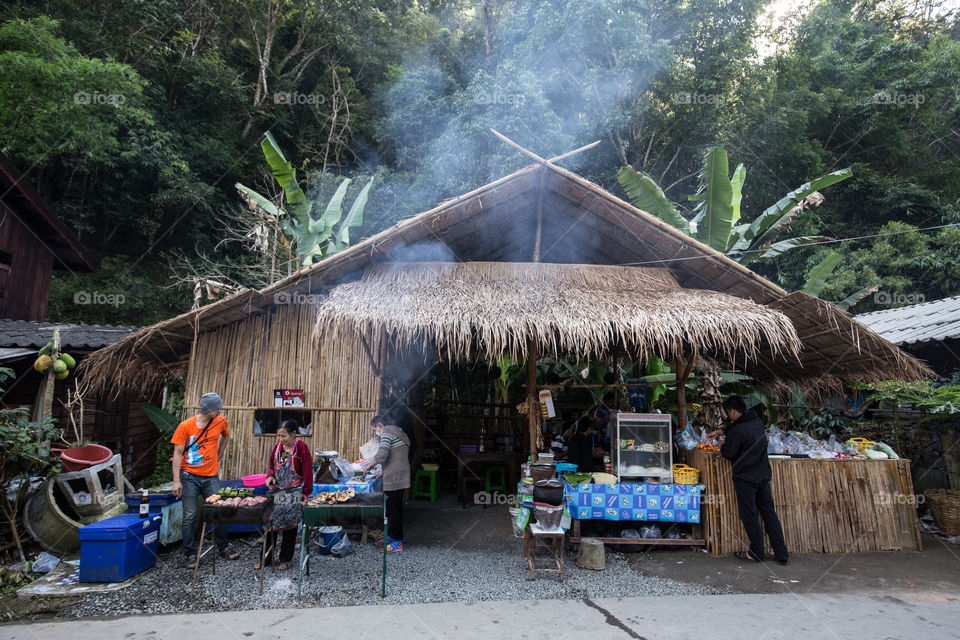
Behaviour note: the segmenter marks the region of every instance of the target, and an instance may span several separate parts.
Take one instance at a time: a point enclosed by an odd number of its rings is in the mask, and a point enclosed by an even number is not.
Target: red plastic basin
[[[111,449],[104,446],[96,444],[90,444],[80,447],[71,447],[61,451],[61,459],[64,470],[69,472],[78,471],[109,461],[114,455]]]

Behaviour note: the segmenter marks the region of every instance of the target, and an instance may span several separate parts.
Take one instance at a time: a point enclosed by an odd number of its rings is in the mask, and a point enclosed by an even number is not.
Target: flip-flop
[[[235,560],[239,558],[241,554],[229,546],[220,551],[220,555],[225,558],[231,560]]]
[[[191,554],[193,555],[187,556],[185,564],[186,568],[191,569],[195,569],[198,562],[198,558],[196,554]]]
[[[749,561],[759,562],[763,562],[763,558],[758,558],[754,556],[748,551],[739,551],[734,553],[734,557],[740,560]]]
[[[289,568],[291,564],[284,562],[280,562],[277,566],[277,570],[279,571],[283,571]]]

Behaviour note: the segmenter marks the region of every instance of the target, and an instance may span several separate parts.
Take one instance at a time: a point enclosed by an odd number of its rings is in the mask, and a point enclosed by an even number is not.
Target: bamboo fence
[[[909,460],[849,460],[771,459],[772,473],[771,488],[778,516],[782,524],[788,549],[792,553],[860,553],[876,551],[921,551],[921,543]],[[713,556],[748,549],[749,543],[739,518],[730,462],[716,453],[695,450],[687,454],[687,464],[700,470],[700,483],[705,485],[701,509],[701,518],[708,547]],[[770,551],[769,542],[765,537],[766,548]]]
[[[230,436],[225,459],[220,462],[221,478],[234,478],[266,471],[270,452],[277,441],[275,434],[254,434],[254,412],[258,409],[273,409],[274,389],[303,389],[305,406],[311,411],[312,434],[300,436],[313,451],[334,449],[349,459],[359,458],[359,445],[370,438],[369,423],[380,403],[381,381],[376,374],[380,363],[374,363],[358,341],[316,341],[312,334],[317,308],[309,303],[273,306],[269,311],[197,336],[187,372],[185,402],[186,416],[195,413],[202,393],[217,392],[225,402],[222,414],[229,420]]]

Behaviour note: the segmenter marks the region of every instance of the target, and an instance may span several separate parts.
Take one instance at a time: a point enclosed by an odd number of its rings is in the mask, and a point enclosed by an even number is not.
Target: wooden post
[[[537,436],[540,410],[537,392],[536,379],[537,346],[533,339],[528,339],[527,360],[527,396],[529,431],[529,442],[530,454],[534,463],[538,460]]]
[[[687,408],[685,390],[685,386],[691,369],[692,361],[685,361],[682,356],[678,356],[675,363],[677,383],[677,413],[679,429],[682,430],[687,425]]]

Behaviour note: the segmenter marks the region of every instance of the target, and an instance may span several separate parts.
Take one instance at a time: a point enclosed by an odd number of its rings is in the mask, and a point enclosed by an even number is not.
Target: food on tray
[[[335,492],[323,492],[315,495],[312,499],[307,502],[307,506],[316,506],[324,504],[330,504],[343,503],[348,501],[357,495],[356,491],[349,487],[348,489]]]
[[[219,507],[231,506],[242,507],[256,506],[264,503],[268,501],[268,497],[264,496],[242,497],[226,497],[215,494],[207,499],[207,503],[211,503],[211,498],[219,498],[212,502],[212,506]]]
[[[715,445],[708,442],[702,442],[697,445],[696,448],[708,451],[718,452],[719,448]]]

